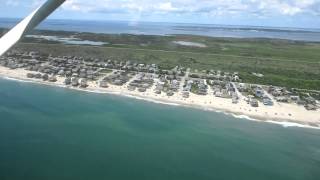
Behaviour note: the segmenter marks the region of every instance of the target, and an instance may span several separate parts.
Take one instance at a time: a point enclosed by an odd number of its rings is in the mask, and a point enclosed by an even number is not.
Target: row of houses
[[[144,64],[134,63],[130,61],[123,61],[105,60],[72,56],[59,56],[55,57],[51,55],[41,54],[37,52],[26,52],[12,51],[5,57],[1,57],[0,61],[0,65],[13,69],[18,68],[23,68],[30,71],[35,71],[34,75],[28,75],[32,78],[42,79],[45,81],[54,81],[54,77],[58,76],[73,79],[83,79],[84,82],[89,81],[95,81],[103,75],[99,72],[106,68],[112,69],[117,71],[99,82],[100,87],[108,87],[108,83],[116,85],[122,85],[128,82],[132,78],[134,73],[145,72],[143,76],[148,76],[152,73],[154,77],[149,77],[149,80],[159,79],[161,81],[157,82],[155,92],[159,93],[164,92],[171,94],[179,91],[182,78],[186,73],[186,69],[178,66],[170,70],[165,70],[161,69],[155,64]],[[240,80],[237,72],[231,73],[211,70],[213,71],[205,71],[201,73],[191,73],[183,83],[183,91],[186,95],[190,92],[201,95],[207,95],[209,87],[213,88],[214,96],[232,98],[235,103],[237,98],[233,86],[228,82]],[[270,86],[259,86],[250,84],[238,83],[238,90],[243,93],[253,95],[259,101],[266,105],[273,105],[274,101],[292,103],[292,102],[303,105],[308,109],[312,109],[317,106],[317,102],[312,96],[305,96],[301,97],[300,94],[296,94],[287,90],[286,88]],[[152,83],[138,77],[135,81],[132,82],[133,87],[145,86],[147,89]],[[268,94],[274,97],[272,99]]]
[[[134,80],[129,83],[128,89],[132,91],[135,91],[133,90],[138,89],[139,92],[144,92],[148,89],[152,87],[154,83],[154,80],[155,76],[151,74],[139,73]]]
[[[121,86],[128,82],[132,77],[132,76],[136,75],[134,73],[130,73],[125,71],[116,71],[114,72],[110,75],[104,78],[103,80],[109,83],[114,85]]]

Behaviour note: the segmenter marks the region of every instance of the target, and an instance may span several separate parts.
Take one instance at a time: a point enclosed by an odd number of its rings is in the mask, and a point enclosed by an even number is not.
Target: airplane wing
[[[12,29],[0,39],[0,56],[1,56],[19,41],[23,36],[34,28],[48,16],[56,9],[62,4],[66,1],[64,0],[48,0],[40,7],[33,12]]]

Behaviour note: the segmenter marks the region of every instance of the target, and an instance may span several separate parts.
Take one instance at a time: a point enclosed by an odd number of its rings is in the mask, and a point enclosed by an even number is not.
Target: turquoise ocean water
[[[0,180],[49,180],[92,179],[102,180],[107,179],[144,180],[231,180],[235,179],[256,180],[318,180],[320,176],[320,130],[300,128],[284,128],[278,125],[249,121],[235,118],[222,113],[210,112],[187,108],[152,103],[119,96],[98,94],[74,91],[65,89],[12,81],[0,79]]]

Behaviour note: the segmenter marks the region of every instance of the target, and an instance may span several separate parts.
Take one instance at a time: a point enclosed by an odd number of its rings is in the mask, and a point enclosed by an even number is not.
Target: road
[[[186,71],[185,76],[182,77],[180,84],[180,90],[182,93],[184,84],[185,80],[189,77],[190,72],[190,68],[189,67]]]

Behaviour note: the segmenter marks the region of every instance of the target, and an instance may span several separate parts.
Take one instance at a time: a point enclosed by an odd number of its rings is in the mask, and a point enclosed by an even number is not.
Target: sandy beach
[[[211,91],[209,91],[209,95],[203,96],[190,93],[190,98],[184,99],[181,93],[177,93],[170,97],[163,93],[159,95],[154,93],[155,87],[149,88],[146,92],[130,91],[127,88],[127,84],[120,86],[111,85],[107,88],[102,88],[95,82],[88,82],[88,86],[86,89],[76,88],[64,85],[64,77],[57,77],[57,82],[52,83],[34,79],[30,79],[26,77],[27,73],[31,73],[33,72],[20,69],[13,70],[0,66],[0,76],[44,84],[58,86],[73,89],[85,91],[123,95],[151,101],[155,101],[167,104],[171,104],[180,105],[202,109],[230,113],[244,117],[248,117],[263,121],[272,121],[281,123],[282,122],[296,123],[309,126],[320,127],[320,111],[308,111],[303,106],[299,106],[295,104],[280,103],[276,102],[273,106],[267,106],[261,105],[255,108],[249,105],[244,99],[240,99],[238,104],[233,104],[231,99],[220,98],[213,96]]]

